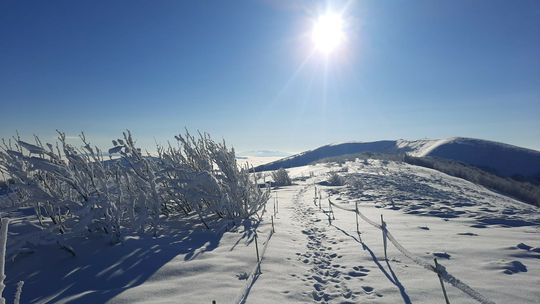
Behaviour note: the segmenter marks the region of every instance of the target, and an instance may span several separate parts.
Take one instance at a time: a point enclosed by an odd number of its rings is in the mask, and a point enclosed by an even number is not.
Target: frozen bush
[[[345,183],[345,178],[340,175],[336,172],[331,172],[329,175],[327,182],[328,185],[333,186],[343,186]]]
[[[65,238],[98,232],[110,235],[113,242],[119,241],[124,231],[143,232],[150,230],[158,234],[161,216],[177,215],[188,217],[196,214],[205,225],[215,216],[230,219],[244,219],[252,216],[262,209],[269,196],[268,189],[260,189],[250,174],[248,167],[238,168],[233,148],[229,150],[224,142],[220,143],[214,141],[206,134],[196,137],[189,134],[176,136],[177,146],[158,147],[158,156],[154,157],[137,147],[131,133],[127,130],[121,139],[113,140],[113,147],[108,151],[109,158],[105,160],[101,150],[90,145],[83,133],[80,137],[82,147],[76,147],[67,143],[65,133],[59,132],[57,144],[42,144],[37,136],[33,145],[17,137],[4,142],[0,150],[0,171],[12,181],[8,197],[20,206],[34,206],[37,218],[43,230],[31,238],[20,238],[19,245],[35,241],[44,241],[43,236],[56,231],[56,237],[48,240],[73,253],[72,249],[62,243]]]
[[[287,186],[292,184],[292,182],[286,170],[282,168],[281,168],[273,172],[272,173],[272,177],[276,186]]]

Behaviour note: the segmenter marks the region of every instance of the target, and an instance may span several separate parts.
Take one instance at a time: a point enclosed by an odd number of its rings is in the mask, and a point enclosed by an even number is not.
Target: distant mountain
[[[286,157],[291,155],[291,153],[283,152],[283,151],[263,150],[258,150],[254,151],[248,151],[237,153],[240,157],[252,156],[253,157]]]
[[[507,144],[484,140],[468,138],[455,137],[441,140],[387,140],[371,142],[352,142],[328,145],[287,157],[274,162],[259,166],[254,170],[261,171],[302,166],[324,158],[367,152],[394,154],[406,153],[412,156],[421,157],[429,156],[453,160],[478,167],[501,176],[522,176],[527,177],[540,175],[540,152]]]

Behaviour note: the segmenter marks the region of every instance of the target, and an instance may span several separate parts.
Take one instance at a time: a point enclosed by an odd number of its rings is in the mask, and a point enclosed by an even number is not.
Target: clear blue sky
[[[95,143],[105,147],[126,128],[132,129],[142,147],[150,146],[155,139],[162,142],[185,128],[207,131],[216,138],[224,138],[240,151],[263,149],[301,151],[331,142],[357,140],[440,138],[452,136],[466,136],[500,141],[540,150],[540,1],[473,1],[467,0],[449,1],[351,1],[344,14],[347,40],[340,50],[327,58],[314,52],[309,36],[314,18],[329,6],[338,9],[344,7],[344,2],[283,1],[271,0],[247,1],[45,1],[1,0],[0,5],[0,137],[10,137],[17,130],[26,137],[36,133],[50,140],[58,128],[74,136],[83,129]]]

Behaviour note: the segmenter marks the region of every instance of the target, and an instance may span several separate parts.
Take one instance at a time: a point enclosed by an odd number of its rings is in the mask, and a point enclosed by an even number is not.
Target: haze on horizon
[[[73,1],[29,1],[7,0],[0,2],[0,138],[13,136],[17,130],[26,138],[36,133],[51,142],[57,128],[74,137],[83,130],[93,143],[106,147],[126,129],[130,129],[143,147],[152,147],[155,141],[164,142],[186,129],[206,131],[216,138],[224,138],[239,151],[256,150],[302,151],[333,142],[396,139],[442,138],[460,136],[492,140],[540,150],[540,1],[403,1],[397,2],[367,1],[286,1],[270,0],[225,2]],[[342,16],[344,36],[339,38],[339,47],[330,51],[313,43],[313,23],[328,11],[337,12]]]

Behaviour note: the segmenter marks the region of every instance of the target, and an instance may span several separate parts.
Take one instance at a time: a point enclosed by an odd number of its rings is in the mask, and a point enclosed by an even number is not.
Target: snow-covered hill
[[[441,140],[389,140],[370,142],[352,142],[322,146],[316,149],[300,153],[256,168],[257,171],[272,170],[280,168],[288,168],[306,165],[312,162],[325,158],[357,153],[370,152],[394,154],[404,153],[420,157],[431,156],[458,161],[484,169],[502,176],[513,176],[517,175],[529,177],[540,174],[540,152],[507,144],[477,139],[455,137]]]

